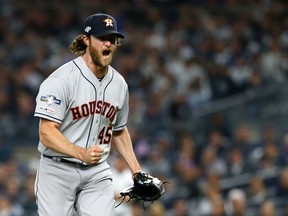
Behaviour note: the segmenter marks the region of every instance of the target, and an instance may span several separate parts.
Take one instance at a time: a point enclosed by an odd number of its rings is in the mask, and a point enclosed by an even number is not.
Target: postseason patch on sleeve
[[[42,96],[40,97],[40,101],[45,102],[46,102],[48,106],[52,105],[53,104],[59,105],[61,104],[61,100],[56,98],[55,96],[51,95],[45,95],[47,96]]]

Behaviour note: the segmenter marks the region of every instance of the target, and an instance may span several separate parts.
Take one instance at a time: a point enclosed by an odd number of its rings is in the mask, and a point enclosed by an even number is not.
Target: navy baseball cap
[[[101,13],[98,13],[88,16],[84,22],[83,34],[86,35],[92,35],[98,37],[104,36],[107,35],[111,35],[111,34],[115,35],[120,38],[124,38],[125,36],[119,32],[118,33],[117,27],[117,23],[115,19],[115,18],[110,15]]]

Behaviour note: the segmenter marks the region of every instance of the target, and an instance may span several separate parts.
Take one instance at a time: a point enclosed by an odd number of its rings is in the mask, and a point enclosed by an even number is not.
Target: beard
[[[106,67],[112,62],[113,56],[114,54],[116,49],[115,49],[112,51],[110,51],[110,58],[106,61],[102,61],[102,59],[101,59],[103,55],[103,54],[104,53],[100,52],[92,46],[91,47],[91,43],[90,42],[89,51],[90,55],[92,60],[95,65],[96,66],[103,67],[101,68]]]

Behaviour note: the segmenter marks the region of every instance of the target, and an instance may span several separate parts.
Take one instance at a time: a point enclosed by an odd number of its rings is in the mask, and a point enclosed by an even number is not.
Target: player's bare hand
[[[88,164],[95,164],[99,162],[99,161],[102,157],[104,153],[104,148],[102,146],[98,145],[93,145],[95,146],[92,146],[86,149],[85,153],[84,162],[86,162]]]

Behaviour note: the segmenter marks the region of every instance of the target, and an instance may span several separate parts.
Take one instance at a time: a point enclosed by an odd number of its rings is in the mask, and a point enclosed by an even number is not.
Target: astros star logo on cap
[[[113,26],[113,20],[108,17],[104,20],[102,21],[106,23],[106,27],[111,26]]]

